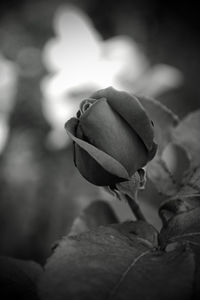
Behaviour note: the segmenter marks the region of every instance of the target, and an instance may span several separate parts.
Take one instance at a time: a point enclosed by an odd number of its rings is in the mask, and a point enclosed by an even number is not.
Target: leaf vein
[[[109,296],[108,299],[109,300],[113,299],[114,294],[115,295],[121,284],[127,275],[136,263],[143,257],[151,252],[151,250],[147,250],[149,251],[146,251],[141,254],[136,258],[132,261],[132,262],[123,273],[120,278],[116,285],[114,287],[111,291]]]
[[[170,240],[174,240],[173,241],[177,239],[178,237],[178,239],[181,238],[192,236],[200,235],[200,232],[193,232],[189,233],[178,235],[173,236]]]

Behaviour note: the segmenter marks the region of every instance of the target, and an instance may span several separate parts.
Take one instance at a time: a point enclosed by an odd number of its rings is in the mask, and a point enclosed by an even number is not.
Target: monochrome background
[[[200,107],[200,91],[199,76],[200,64],[199,11],[195,2],[162,1],[94,0],[77,1],[51,0],[24,0],[6,1],[2,0],[0,4],[0,237],[0,254],[26,259],[31,259],[43,263],[50,254],[53,243],[69,232],[74,219],[86,205],[97,199],[103,199],[111,204],[122,221],[132,217],[126,204],[115,201],[101,189],[91,185],[83,179],[73,165],[72,146],[64,130],[64,122],[74,115],[82,99],[89,96],[95,90],[112,85],[117,88],[144,95],[154,97],[169,107],[182,118],[189,112]],[[159,229],[160,223],[156,211],[159,201],[154,186],[149,182],[146,190],[140,194],[141,205],[149,221]]]

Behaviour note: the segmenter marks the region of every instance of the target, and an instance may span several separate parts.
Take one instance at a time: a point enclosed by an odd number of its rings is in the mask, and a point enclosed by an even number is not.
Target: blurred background
[[[125,204],[114,201],[105,192],[83,180],[73,165],[72,146],[64,130],[64,122],[75,114],[81,100],[96,90],[112,85],[116,88],[156,98],[174,111],[182,118],[189,112],[200,107],[200,86],[199,81],[200,51],[199,24],[197,4],[190,2],[162,1],[96,0],[64,0],[14,0],[6,1],[2,0],[0,4],[0,254],[26,259],[32,259],[44,263],[51,251],[52,244],[70,230],[73,221],[83,208],[96,199],[109,200],[120,220],[124,220],[132,216]],[[147,201],[147,194],[142,194],[142,205],[148,220],[159,228],[159,222],[155,208],[159,201],[153,186],[149,183],[147,187],[152,202]]]

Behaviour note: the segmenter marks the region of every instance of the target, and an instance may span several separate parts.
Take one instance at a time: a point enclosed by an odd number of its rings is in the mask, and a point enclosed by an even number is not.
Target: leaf
[[[186,118],[181,121],[177,127],[173,129],[173,142],[167,145],[167,146],[162,153],[161,158],[156,158],[151,162],[149,164],[147,171],[148,175],[155,184],[158,190],[164,194],[177,198],[199,196],[200,194],[200,155],[199,157],[200,147],[199,141],[200,139],[200,110],[196,111],[196,112],[189,114]]]
[[[158,191],[165,195],[172,196],[177,195],[179,191],[183,186],[183,180],[187,173],[190,166],[190,161],[188,157],[187,152],[180,146],[173,143],[169,143],[164,149],[160,157],[156,157],[147,167],[148,176],[152,180],[156,187]]]
[[[200,206],[200,201],[195,196],[194,198],[192,197],[190,198],[188,197],[184,199],[177,198],[177,199],[170,198],[172,199],[168,199],[162,203],[159,209],[159,214],[162,220],[164,226],[168,224],[169,220],[178,214],[189,211]]]
[[[111,224],[118,223],[118,219],[110,205],[106,202],[101,200],[97,200],[86,207],[80,215],[81,216],[77,217],[73,223],[71,230],[69,235],[76,235],[94,228],[98,227],[98,226]]]
[[[179,184],[182,182],[184,175],[189,168],[190,166],[190,161],[188,157],[187,153],[184,149],[184,148],[174,143],[169,143],[164,149],[161,156],[162,159],[165,163],[170,173],[173,177],[175,181]]]
[[[150,247],[155,248],[158,246],[158,242],[157,238],[158,234],[157,230],[150,224],[147,223],[147,222],[140,220],[136,222],[129,221],[119,224],[121,225],[117,224],[111,225],[111,227],[117,230],[124,235],[131,239],[132,237],[134,240],[137,235],[137,239],[142,240]]]
[[[166,248],[167,244],[177,242],[188,243],[191,247],[195,254],[196,269],[195,270],[195,280],[194,284],[195,290],[195,299],[199,299],[200,295],[200,206],[190,210],[176,215],[172,218],[169,221],[162,229],[160,233],[159,240],[162,248]]]
[[[166,225],[169,220],[177,214],[184,212],[185,212],[191,209],[187,202],[184,201],[180,199],[169,199],[171,200],[167,200],[162,203],[159,209],[159,214],[161,218],[164,225]]]
[[[101,227],[94,231],[87,232],[75,237],[68,237],[63,239],[53,255],[48,261],[39,285],[40,297],[46,300],[76,299],[87,300],[94,299],[98,300],[105,299],[135,300],[148,299],[156,300],[159,299],[169,300],[174,299],[179,300],[190,299],[192,294],[192,285],[194,269],[193,253],[190,250],[182,246],[168,253],[156,250],[152,246],[149,240],[153,240],[149,236],[147,241],[145,236],[148,226],[144,231],[144,223],[135,223],[116,225],[109,227]],[[143,232],[141,240],[134,232]]]
[[[159,102],[150,98],[140,97],[140,101],[146,110],[149,116],[154,122],[155,139],[158,144],[158,150],[157,154],[153,160],[148,163],[147,168],[147,175],[151,180],[154,184],[158,191],[164,195],[171,196],[175,195],[178,191],[180,187],[179,183],[181,180],[182,173],[188,168],[188,161],[187,153],[180,147],[172,142],[173,133],[174,129],[178,124],[179,120],[177,116],[169,109],[165,106]],[[174,167],[174,161],[176,161],[175,169]],[[180,157],[180,153],[182,154]]]
[[[153,121],[154,125],[155,139],[158,144],[158,154],[161,153],[165,146],[171,141],[172,135],[172,129],[178,124],[179,120],[177,115],[176,115],[169,109],[164,105],[157,101],[153,99],[144,97],[139,97],[139,99],[141,103],[144,107],[150,119]]]
[[[192,166],[196,166],[200,165],[200,154],[199,156],[200,150],[200,142],[199,144],[200,138],[200,110],[198,110],[194,112],[185,117],[174,130],[173,133],[173,140],[180,145],[185,148],[188,153],[191,157],[191,160]]]
[[[25,261],[9,257],[0,257],[0,295],[5,297],[5,299],[20,299],[20,300],[24,299],[38,300],[36,284],[42,272],[42,269],[40,265],[32,261]]]
[[[175,180],[169,170],[165,162],[165,161],[158,157],[157,157],[149,163],[147,167],[147,173],[149,178],[154,184],[156,188],[161,194],[169,196],[173,196],[177,194],[180,188],[180,187]]]
[[[183,179],[182,185],[180,190],[178,194],[179,197],[192,197],[190,196],[196,197],[200,195],[200,165],[198,166],[190,169],[190,170]]]
[[[168,243],[178,241],[184,242],[188,242],[192,244],[196,244],[200,246],[200,207],[196,207],[196,208],[190,210],[186,212],[180,213],[176,215],[171,219],[169,221],[167,225],[163,227],[160,233],[159,239],[161,243],[162,247],[163,247]]]

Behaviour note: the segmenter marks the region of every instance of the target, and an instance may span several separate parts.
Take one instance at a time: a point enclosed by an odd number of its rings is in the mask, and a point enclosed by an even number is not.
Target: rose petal
[[[119,162],[110,156],[106,153],[98,149],[92,145],[80,139],[75,136],[75,131],[78,124],[78,120],[75,118],[71,118],[65,125],[68,134],[75,143],[76,143],[91,156],[94,160],[98,162],[101,167],[111,174],[116,176],[120,178],[127,179],[129,178],[128,172],[126,170]]]
[[[148,160],[147,155],[147,150],[143,142],[135,132],[123,118],[111,108],[106,99],[107,98],[102,98],[94,103],[80,118],[76,136],[80,138],[87,139],[92,145],[105,152],[114,158],[124,166],[130,175],[134,174],[138,169],[142,167],[146,164]],[[79,134],[80,131],[82,131],[80,135]]]
[[[78,169],[81,174],[85,179],[94,184],[100,186],[106,186],[113,185],[122,181],[124,181],[125,180],[109,173],[95,160],[83,149],[80,147],[75,143],[74,147],[75,147],[74,151],[75,155],[75,162]]]
[[[135,130],[142,140],[149,151],[151,150],[154,145],[153,141],[154,135],[153,128],[150,120],[147,115],[147,114],[137,98],[132,96],[127,93],[122,91],[118,91],[111,87],[100,90],[94,93],[91,97],[97,99],[105,97],[112,108],[120,114],[122,118],[126,120],[133,130]]]

